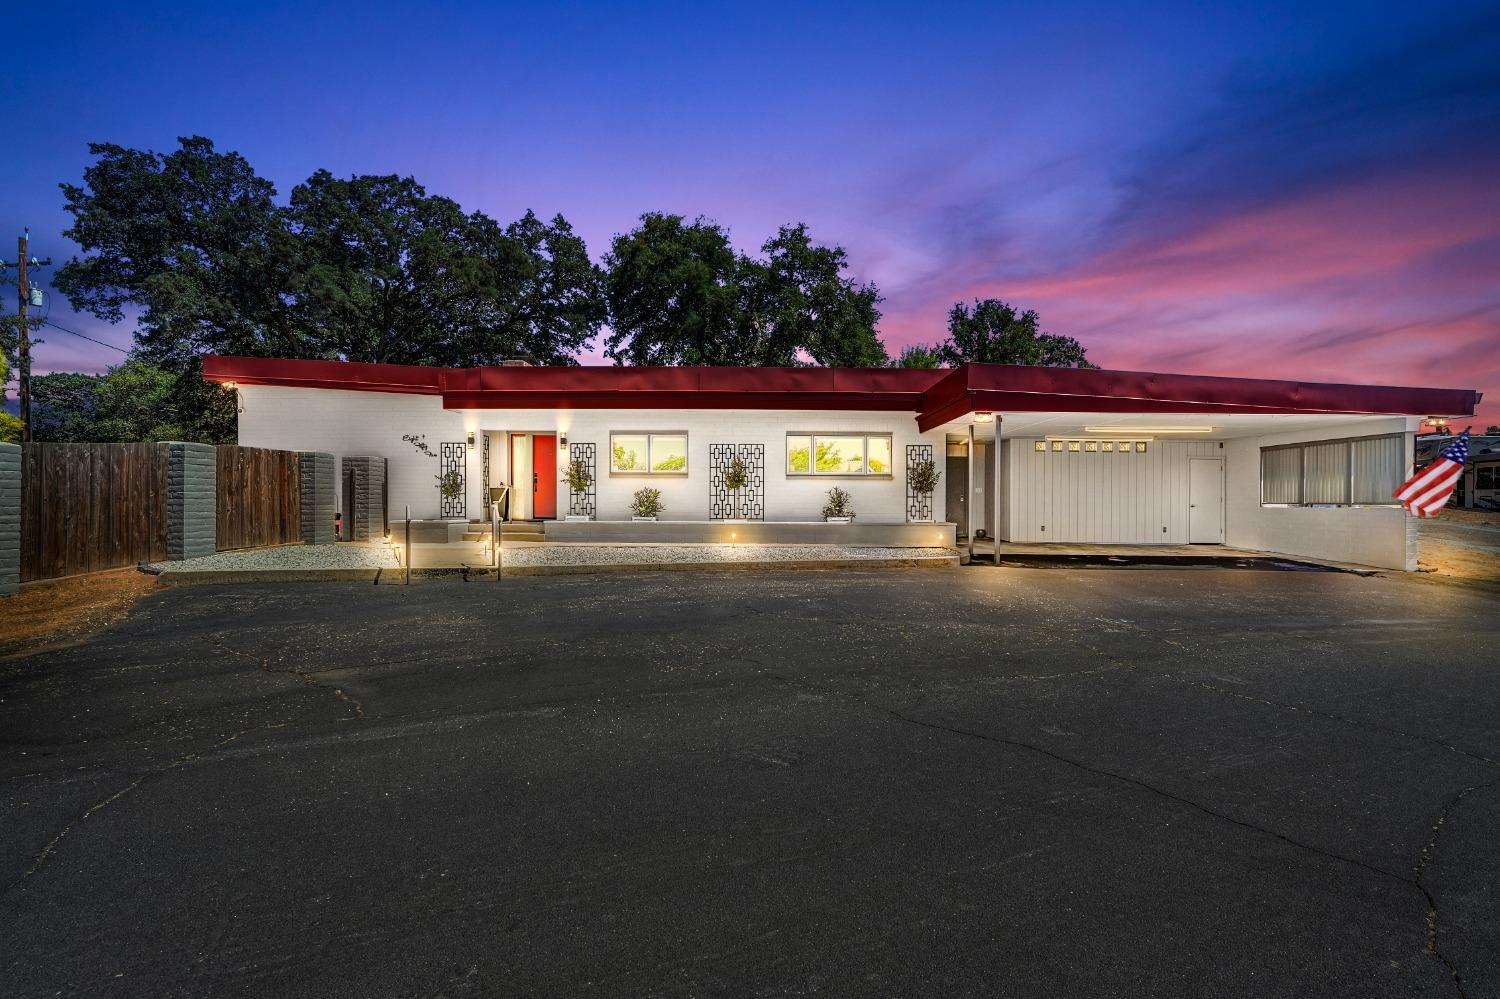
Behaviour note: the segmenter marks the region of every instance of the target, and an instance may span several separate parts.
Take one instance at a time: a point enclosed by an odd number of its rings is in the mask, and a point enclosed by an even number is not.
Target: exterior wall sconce
[[[563,434],[558,436],[559,449],[566,449],[568,445],[567,435]]]
[[[466,439],[466,446],[468,450],[473,450],[475,445],[475,432],[471,430],[467,432]]]

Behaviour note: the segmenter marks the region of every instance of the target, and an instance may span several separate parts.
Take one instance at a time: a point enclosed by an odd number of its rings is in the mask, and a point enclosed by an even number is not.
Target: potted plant
[[[735,511],[739,511],[739,492],[749,485],[750,479],[749,472],[745,463],[740,457],[734,457],[725,472],[724,481],[725,488],[735,497]],[[731,522],[741,518],[730,518]]]
[[[846,524],[851,523],[855,515],[852,508],[852,498],[848,492],[835,486],[827,492],[827,502],[821,511],[827,523],[839,523]]]
[[[457,470],[451,470],[446,473],[435,477],[437,481],[437,487],[443,500],[452,501],[459,497],[463,489],[462,478]]]
[[[593,476],[586,462],[581,458],[573,458],[569,464],[566,479],[572,496],[585,494],[593,481]],[[568,513],[564,519],[568,521],[590,521],[590,514],[576,514]]]
[[[643,487],[634,493],[632,500],[633,521],[640,522],[655,522],[664,509],[661,499],[661,490],[650,487]]]
[[[908,473],[908,482],[911,489],[916,495],[928,497],[928,509],[931,509],[930,498],[937,486],[939,479],[939,474],[935,461],[929,458],[918,461],[910,469]],[[914,523],[929,523],[934,522],[930,516],[924,519],[913,520]]]

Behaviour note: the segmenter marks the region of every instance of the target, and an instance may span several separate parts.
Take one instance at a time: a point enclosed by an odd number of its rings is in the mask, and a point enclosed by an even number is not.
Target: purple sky
[[[199,133],[243,154],[284,193],[314,170],[413,174],[430,189],[508,222],[527,208],[568,216],[597,255],[644,210],[717,218],[749,250],[785,222],[808,221],[816,238],[846,245],[859,278],[876,281],[884,293],[882,333],[889,347],[938,339],[953,301],[991,294],[1039,311],[1046,329],[1079,337],[1105,367],[1478,388],[1490,394],[1476,423],[1500,423],[1500,15],[1491,4],[1152,4],[944,5],[923,16],[912,5],[479,5],[421,9],[378,3],[337,10],[270,4],[241,12],[133,5],[24,5],[9,26],[28,43],[7,83],[26,135],[9,153],[0,192],[0,232],[32,226],[36,255],[71,256],[58,181],[79,179],[91,140],[168,150],[178,135]],[[98,370],[121,355],[51,330],[37,352],[37,370]],[[58,308],[54,320],[124,347],[130,332]]]

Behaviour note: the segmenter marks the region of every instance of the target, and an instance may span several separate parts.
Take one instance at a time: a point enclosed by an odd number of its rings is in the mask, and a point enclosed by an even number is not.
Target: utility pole
[[[18,351],[19,415],[22,425],[22,444],[32,442],[30,383],[30,347],[28,325],[28,311],[31,296],[28,280],[28,265],[46,266],[51,264],[51,259],[28,260],[29,226],[18,238],[18,257],[15,265],[18,271]],[[0,267],[8,266],[7,262],[0,261]]]

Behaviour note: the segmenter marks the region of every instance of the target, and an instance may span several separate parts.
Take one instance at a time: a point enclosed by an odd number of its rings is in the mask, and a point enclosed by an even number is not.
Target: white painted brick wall
[[[1347,424],[1322,426],[1315,430],[1236,439],[1226,442],[1226,543],[1232,546],[1400,570],[1415,570],[1415,533],[1407,514],[1399,507],[1334,508],[1268,507],[1261,506],[1260,449],[1267,446],[1347,437],[1412,432],[1414,421],[1401,417],[1355,420]]]
[[[241,385],[240,445],[331,452],[337,457],[374,454],[389,459],[390,517],[399,520],[407,503],[415,520],[438,517],[437,458],[426,457],[400,438],[406,434],[423,434],[435,454],[443,441],[463,442],[468,431],[563,433],[572,442],[594,442],[598,448],[598,511],[600,520],[629,520],[631,495],[644,484],[662,489],[666,520],[708,520],[709,445],[713,443],[762,444],[766,450],[766,519],[771,520],[817,520],[828,488],[837,485],[851,492],[859,519],[871,522],[905,521],[905,445],[930,442],[941,463],[944,435],[940,432],[918,433],[914,412],[891,412],[724,410],[443,410],[440,397],[383,393]],[[785,474],[785,437],[788,431],[891,433],[896,474],[891,479],[793,478]],[[689,476],[613,476],[608,471],[609,431],[687,431],[689,439]],[[472,520],[485,516],[481,480],[482,452],[478,442],[467,454],[467,515]],[[504,438],[496,435],[491,454],[491,481],[510,481]],[[945,517],[943,487],[934,496],[937,520]],[[559,482],[559,513],[566,512],[566,483]],[[566,455],[559,449],[558,478],[566,473]],[[342,483],[341,461],[335,482]]]

